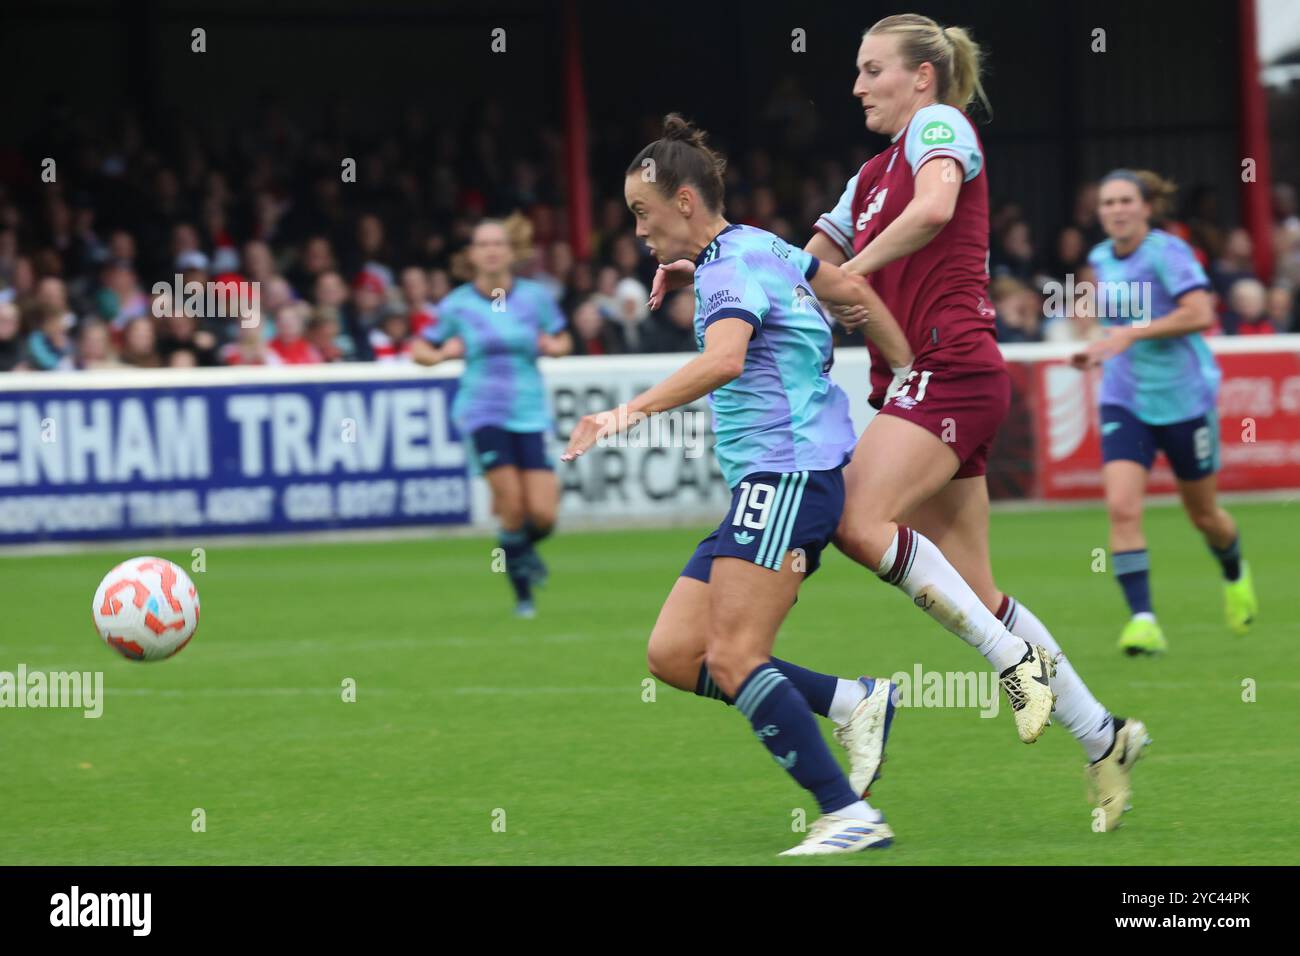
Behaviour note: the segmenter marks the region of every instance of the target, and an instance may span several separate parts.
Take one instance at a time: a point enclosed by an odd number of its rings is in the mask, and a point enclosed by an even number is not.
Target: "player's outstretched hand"
[[[572,461],[596,444],[598,440],[610,431],[615,421],[615,415],[611,410],[583,416],[571,434],[566,448],[561,457],[562,461]]]
[[[1104,338],[1089,343],[1083,351],[1074,354],[1071,359],[1071,364],[1077,369],[1088,369],[1099,365],[1119,354],[1129,347],[1134,341],[1132,328],[1127,326],[1113,326],[1105,328],[1106,334]]]
[[[692,284],[695,266],[691,260],[681,259],[658,267],[652,282],[652,286],[648,304],[653,311],[659,309],[667,293]]]

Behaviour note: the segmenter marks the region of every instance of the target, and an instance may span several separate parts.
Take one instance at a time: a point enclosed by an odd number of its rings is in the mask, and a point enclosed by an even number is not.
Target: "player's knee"
[[[1108,514],[1110,522],[1114,527],[1131,528],[1140,527],[1142,515],[1141,501],[1127,498],[1117,498],[1107,501]]]
[[[1193,511],[1189,513],[1189,518],[1196,529],[1203,534],[1210,534],[1218,530],[1220,525],[1220,514],[1217,508]]]
[[[647,665],[649,673],[658,680],[683,690],[694,690],[702,660],[692,659],[692,655],[684,654],[654,640],[653,636],[647,648]]]
[[[889,523],[866,516],[854,516],[846,513],[842,519],[838,529],[835,543],[845,555],[874,571],[878,568],[883,556],[889,545]]]
[[[748,674],[745,656],[739,653],[737,648],[728,643],[719,645],[711,645],[706,652],[704,661],[714,682],[726,693],[733,698]]]

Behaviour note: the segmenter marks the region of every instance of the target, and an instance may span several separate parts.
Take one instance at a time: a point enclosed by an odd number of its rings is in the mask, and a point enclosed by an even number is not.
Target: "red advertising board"
[[[1221,445],[1219,487],[1225,490],[1253,490],[1300,488],[1300,351],[1254,351],[1216,355],[1223,373],[1218,405]],[[1100,434],[1096,398],[1100,377],[1099,369],[1084,373],[1071,368],[1067,362],[1055,359],[1033,362],[1029,400],[1034,429],[1036,496],[1049,499],[1102,498]],[[1155,493],[1175,491],[1174,478],[1162,454],[1152,469],[1150,490]]]

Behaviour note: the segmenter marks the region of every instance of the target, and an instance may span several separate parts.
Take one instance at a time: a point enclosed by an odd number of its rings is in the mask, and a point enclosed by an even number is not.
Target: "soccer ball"
[[[183,570],[172,562],[156,557],[144,556],[130,559],[114,567],[102,580],[93,598],[92,615],[96,628],[107,645],[130,660],[149,661],[165,659],[179,652],[192,638],[197,627],[200,607],[195,586]]]

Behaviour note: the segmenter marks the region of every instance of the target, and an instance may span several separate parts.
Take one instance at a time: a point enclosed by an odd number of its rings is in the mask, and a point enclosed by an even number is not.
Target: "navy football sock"
[[[794,684],[805,698],[813,712],[822,717],[828,717],[838,684],[838,678],[816,672],[773,657],[770,662]],[[735,702],[713,681],[706,665],[702,664],[700,670],[695,691],[696,695],[719,700],[731,707]]]
[[[525,523],[524,529],[528,537],[529,543],[536,544],[550,536],[554,530],[554,525],[544,526],[546,527],[539,526],[530,521]]]
[[[733,699],[725,694],[713,680],[705,664],[701,664],[696,686],[695,695],[719,700],[729,706],[734,704]]]
[[[1153,613],[1149,585],[1149,557],[1146,549],[1118,552],[1114,554],[1114,568],[1116,576],[1123,590],[1132,614]]]
[[[765,662],[754,669],[740,686],[735,705],[749,720],[756,734],[776,760],[800,785],[815,797],[822,813],[833,813],[855,803],[859,800],[825,743],[807,701],[792,682],[770,662]]]
[[[1232,582],[1237,581],[1241,575],[1240,534],[1226,547],[1221,549],[1210,546],[1212,552],[1221,565],[1225,580]]]
[[[505,554],[507,575],[514,590],[517,601],[531,601],[532,597],[530,577],[526,559],[533,549],[524,530],[508,531],[502,529],[499,534],[499,543]]]

